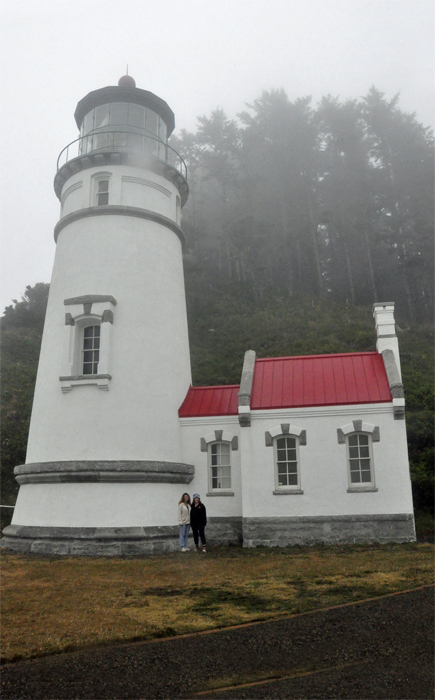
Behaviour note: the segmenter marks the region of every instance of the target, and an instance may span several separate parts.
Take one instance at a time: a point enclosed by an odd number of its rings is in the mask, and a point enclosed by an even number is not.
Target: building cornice
[[[135,207],[120,205],[105,205],[81,209],[71,213],[59,220],[54,229],[54,238],[56,243],[61,231],[67,226],[82,219],[91,217],[112,215],[119,216],[127,216],[149,220],[157,223],[167,228],[175,233],[178,237],[183,246],[185,242],[184,235],[180,227],[172,220],[162,215],[150,210]]]
[[[16,480],[19,484],[40,483],[100,482],[113,483],[130,482],[174,483],[187,484],[191,482],[194,476],[194,466],[189,464],[157,461],[135,460],[113,460],[107,461],[87,460],[85,461],[67,461],[32,463],[15,467],[14,472]]]

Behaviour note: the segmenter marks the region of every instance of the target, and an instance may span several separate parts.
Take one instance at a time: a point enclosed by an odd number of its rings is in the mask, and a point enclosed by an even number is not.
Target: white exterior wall
[[[231,450],[231,479],[233,496],[214,495],[210,496],[205,495],[210,491],[210,477],[208,463],[208,452],[201,452],[201,439],[211,435],[216,430],[222,430],[231,437],[240,436],[240,429],[237,416],[232,417],[186,418],[180,418],[183,461],[195,466],[195,477],[185,490],[191,495],[196,492],[200,494],[202,502],[206,505],[208,517],[228,517],[241,516],[242,512],[241,452],[240,447],[240,438],[237,450]]]
[[[100,214],[74,221],[61,230],[58,239],[35,392],[26,463],[71,460],[148,460],[181,461],[178,409],[184,399],[191,381],[181,242],[175,233],[163,225],[146,219]],[[63,305],[66,298],[88,295],[112,295],[118,303],[113,307],[114,323],[101,323],[101,334],[111,335],[108,372],[113,378],[107,382],[109,391],[100,391],[97,386],[74,385],[69,393],[62,394],[60,376],[77,373],[68,358],[70,338],[76,327],[65,325],[65,313],[74,308]],[[144,209],[151,209],[175,221],[177,190],[170,182],[150,172],[124,166],[110,167],[111,174],[109,203],[135,207],[141,202]],[[80,181],[83,185],[74,189],[64,203],[81,200],[81,207],[88,207],[93,194],[94,176],[103,171],[96,168],[79,173],[64,185],[65,192]],[[136,178],[139,174],[144,179],[166,188],[170,197],[155,188],[128,181],[123,182],[122,177]],[[139,202],[137,188],[142,188],[144,196]],[[99,304],[93,304],[92,313],[98,311]]]
[[[141,483],[65,483],[63,484],[33,484],[20,486],[19,496],[14,514],[14,522],[28,526],[55,527],[119,527],[178,526],[178,503],[183,493],[189,490],[190,485],[176,484]]]
[[[108,166],[90,168],[79,172],[68,179],[63,188],[61,199],[61,218],[78,210],[95,206],[95,178],[110,179],[109,205],[120,205],[138,207],[158,213],[171,219],[176,222],[177,218],[176,203],[178,191],[173,184],[163,177],[144,169],[131,166],[112,165]]]
[[[251,427],[241,429],[243,500],[243,518],[273,517],[347,515],[413,513],[413,509],[407,450],[405,420],[394,420],[392,404],[384,404],[329,407],[315,409],[297,409],[265,411],[252,411],[251,416]],[[345,444],[338,444],[337,429],[359,419],[380,428],[380,441],[372,444],[376,492],[347,493],[348,483],[347,449]],[[307,444],[299,448],[301,482],[302,494],[274,495],[275,485],[274,448],[265,446],[265,432],[274,429],[282,423],[290,423],[290,434],[294,425],[306,431]]]

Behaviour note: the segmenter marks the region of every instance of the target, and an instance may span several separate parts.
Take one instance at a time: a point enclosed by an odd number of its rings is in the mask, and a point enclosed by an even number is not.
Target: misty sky
[[[389,97],[401,92],[400,109],[414,113],[425,126],[434,124],[434,0],[182,0],[74,0],[0,0],[1,22],[2,171],[1,190],[2,280],[0,311],[24,293],[26,285],[50,281],[54,252],[53,230],[59,215],[59,204],[52,187],[58,153],[78,135],[73,115],[77,102],[90,91],[116,83],[128,65],[138,87],[149,90],[166,100],[175,113],[176,129],[196,130],[196,117],[221,106],[232,119],[265,89],[284,88],[291,100],[312,94],[313,104],[329,93],[342,99],[362,97],[373,84]]]

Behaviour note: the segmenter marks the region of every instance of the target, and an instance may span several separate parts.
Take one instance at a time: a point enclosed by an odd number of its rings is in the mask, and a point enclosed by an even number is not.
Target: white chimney
[[[375,303],[373,307],[373,314],[375,319],[377,335],[377,341],[376,346],[378,353],[382,355],[393,399],[394,411],[394,415],[395,419],[403,419],[405,415],[405,402],[403,389],[398,341],[395,328],[394,309],[394,302],[387,302],[385,303]]]
[[[373,317],[374,315],[377,334],[377,341],[376,346],[378,353],[382,354],[384,350],[392,350],[399,377],[401,382],[401,368],[398,341],[395,324],[394,311],[394,302],[384,302],[373,304]]]

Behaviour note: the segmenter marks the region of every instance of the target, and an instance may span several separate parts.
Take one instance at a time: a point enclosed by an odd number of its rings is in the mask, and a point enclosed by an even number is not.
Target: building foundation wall
[[[318,543],[329,544],[379,542],[378,543],[415,541],[416,537],[413,514],[403,514],[297,517],[265,518],[243,518],[243,547],[270,546],[308,545]]]
[[[283,547],[295,545],[332,544],[345,544],[375,542],[380,543],[416,541],[413,514],[394,514],[389,515],[299,517],[271,518],[210,517],[206,530],[207,543],[212,546],[229,545]],[[92,556],[139,556],[173,552],[179,549],[179,526],[109,528],[41,527],[11,525],[4,529],[0,547],[16,552],[45,555]]]

